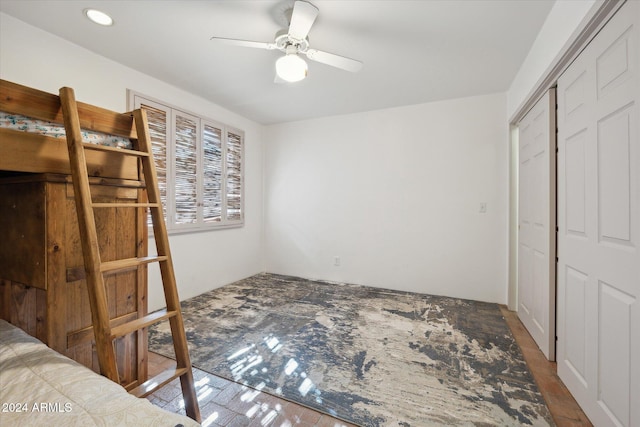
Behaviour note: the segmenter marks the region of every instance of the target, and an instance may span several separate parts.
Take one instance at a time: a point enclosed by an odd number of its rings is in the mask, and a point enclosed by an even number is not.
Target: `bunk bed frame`
[[[72,88],[62,88],[58,96],[0,79],[0,220],[3,243],[0,247],[0,319],[12,323],[62,355],[72,358],[124,387],[136,396],[145,397],[175,378],[180,377],[187,415],[199,422],[200,417],[162,209],[146,117],[142,110],[122,114],[76,101]],[[174,333],[177,367],[148,380],[147,326],[167,318]],[[147,266],[148,262],[159,262],[168,311],[163,315],[147,314]],[[158,256],[148,257],[147,208],[151,213]],[[1,361],[12,365],[14,359]]]
[[[75,360],[96,372],[100,372],[95,346],[77,218],[66,137],[56,134],[52,136],[10,128],[0,127],[0,230],[3,240],[0,250],[0,318],[17,326],[61,354]],[[87,165],[95,197],[102,202],[134,203],[146,200],[140,178],[137,159],[117,154],[118,148],[106,147],[105,151],[87,150]],[[125,255],[143,257],[147,255],[148,230],[146,213],[133,214],[123,209],[105,209],[95,220],[106,236],[100,241],[106,260]],[[59,96],[0,79],[0,110],[5,124],[12,122],[14,115],[51,123],[54,130],[58,124],[64,135],[63,115]],[[147,315],[147,268],[141,267],[120,274],[109,283],[110,313],[117,325]],[[138,331],[121,339],[116,343],[120,372],[120,384],[130,391],[148,379],[146,331]],[[118,113],[84,103],[77,103],[82,119],[81,126],[89,131],[113,135],[124,140],[137,138],[131,115]]]
[[[158,199],[157,181],[151,180],[148,188],[145,183],[153,167],[153,158],[147,150],[142,161],[118,147],[138,146],[135,116],[145,117],[140,111],[123,114],[73,100],[73,90],[66,88],[64,102],[59,96],[0,79],[0,204],[0,234],[4,237],[0,249],[0,325],[13,335],[6,321],[43,342],[62,358],[66,356],[95,371],[100,372],[137,396],[144,397],[168,381],[149,386],[158,377],[148,380],[147,355],[147,311],[147,267],[145,262],[124,265],[122,261],[146,260],[148,241],[147,213],[145,209],[131,210],[132,206],[148,207],[148,193]],[[91,240],[100,255],[97,261],[105,277],[102,287],[104,308],[97,316],[98,324],[106,323],[113,366],[103,364],[105,352],[96,353],[98,338],[104,342],[105,335],[95,328],[96,302],[89,298],[88,286],[94,277],[83,261],[83,229],[78,227],[78,210],[84,210],[101,207],[92,221],[80,224],[85,228],[90,227],[95,235]],[[188,416],[199,421],[199,415],[185,340],[182,345],[188,366],[178,370],[184,392],[186,382],[189,393],[185,398]],[[16,356],[4,357],[0,364],[11,367],[20,363],[23,338],[17,338],[14,349],[2,338],[3,356],[15,350]],[[82,395],[81,385],[66,387],[60,378],[60,392]],[[180,319],[175,280],[172,286],[164,284],[165,293],[171,291],[178,309],[172,316]],[[36,368],[49,378],[57,370],[44,362]],[[84,150],[85,138],[99,140],[102,146]],[[111,381],[89,372],[86,381]],[[119,260],[117,273],[102,269],[102,265],[115,264]],[[129,395],[126,406],[136,411],[135,397]],[[8,400],[25,401],[29,396],[5,395]],[[77,188],[79,172],[83,172],[85,157],[87,174]],[[150,149],[148,135],[138,122],[137,129],[145,135],[146,146]],[[97,399],[118,400],[116,396],[96,397]],[[74,162],[70,162],[69,154],[73,145]],[[99,418],[104,416],[97,407],[94,415]],[[126,327],[120,335],[110,331]],[[110,386],[96,386],[102,391]],[[83,155],[78,157],[78,144]],[[190,425],[190,419],[181,424]],[[12,394],[21,393],[14,388]]]
[[[0,170],[16,172],[70,174],[69,159],[66,139],[25,132],[13,129],[0,128]],[[56,123],[63,125],[62,111],[59,96],[0,79],[0,111]],[[84,129],[110,134],[129,139],[136,139],[136,132],[130,115],[119,113],[84,103],[78,102],[78,109],[82,118],[80,125]],[[87,154],[89,174],[96,177],[138,179],[138,167],[136,159],[121,156],[115,153],[93,151]]]

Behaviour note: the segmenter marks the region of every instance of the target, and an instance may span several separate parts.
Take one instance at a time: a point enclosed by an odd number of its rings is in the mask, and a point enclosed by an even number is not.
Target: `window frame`
[[[136,91],[127,89],[128,108],[132,110],[146,104],[165,113],[166,145],[166,190],[164,210],[167,230],[169,234],[174,234],[243,227],[245,215],[245,134],[243,130],[236,128],[176,106],[170,103],[156,99]],[[194,223],[177,223],[176,217],[176,119],[179,116],[196,122],[195,158],[196,178],[196,199],[193,206],[196,211],[196,218]],[[220,130],[221,160],[220,196],[221,208],[219,221],[204,221],[204,197],[206,193],[204,186],[205,177],[204,156],[205,151],[204,140],[205,126],[213,127]],[[228,219],[228,209],[227,184],[229,180],[227,150],[229,134],[240,136],[240,214],[238,219]],[[149,232],[152,233],[151,223]]]

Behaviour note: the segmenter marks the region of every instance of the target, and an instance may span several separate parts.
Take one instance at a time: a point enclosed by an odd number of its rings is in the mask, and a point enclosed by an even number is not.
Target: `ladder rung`
[[[114,339],[142,329],[151,325],[170,318],[176,316],[177,312],[175,311],[168,311],[163,309],[134,320],[115,327],[111,329],[111,335]]]
[[[166,256],[150,256],[148,257],[142,257],[122,259],[113,261],[105,262],[102,263],[100,269],[101,272],[105,272],[124,269],[143,265],[148,264],[154,262],[158,262],[165,261],[169,258]]]
[[[149,153],[145,151],[134,150],[114,147],[103,145],[88,143],[85,142],[82,144],[85,149],[89,149],[99,151],[105,151],[117,153],[125,155],[129,155],[141,157],[149,157]]]
[[[113,207],[120,208],[159,208],[161,204],[157,203],[120,203],[114,202],[112,203],[92,203],[92,207],[97,208],[109,208]]]
[[[156,376],[149,379],[139,386],[131,390],[129,393],[137,397],[143,398],[146,397],[152,393],[175,379],[189,372],[187,368],[171,368],[164,371]]]

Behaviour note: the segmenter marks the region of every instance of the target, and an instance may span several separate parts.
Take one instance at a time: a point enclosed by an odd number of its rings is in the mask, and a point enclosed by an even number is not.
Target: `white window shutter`
[[[175,162],[174,167],[175,182],[174,184],[175,194],[175,225],[191,224],[195,224],[197,220],[197,148],[198,120],[176,111],[174,115],[175,138],[174,145]]]
[[[211,229],[221,227],[236,227],[244,225],[244,132],[184,111],[131,91],[130,93],[134,108],[143,108],[147,111],[152,145],[168,231],[173,232]]]
[[[243,137],[239,132],[227,131],[226,158],[226,203],[227,207],[226,214],[227,220],[232,221],[238,221],[243,219],[243,194],[242,190],[243,186],[243,172],[242,168],[243,158]]]

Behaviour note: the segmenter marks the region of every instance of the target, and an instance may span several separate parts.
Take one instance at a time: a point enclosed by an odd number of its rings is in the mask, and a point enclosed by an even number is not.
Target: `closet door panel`
[[[640,326],[640,149],[639,126],[640,79],[638,71],[640,8],[638,2],[628,0],[560,78],[558,84],[558,373],[594,424],[600,426],[640,426]]]
[[[542,351],[549,360],[555,360],[555,155],[555,89],[550,89],[527,114],[519,124],[519,165],[518,262],[518,315]]]

